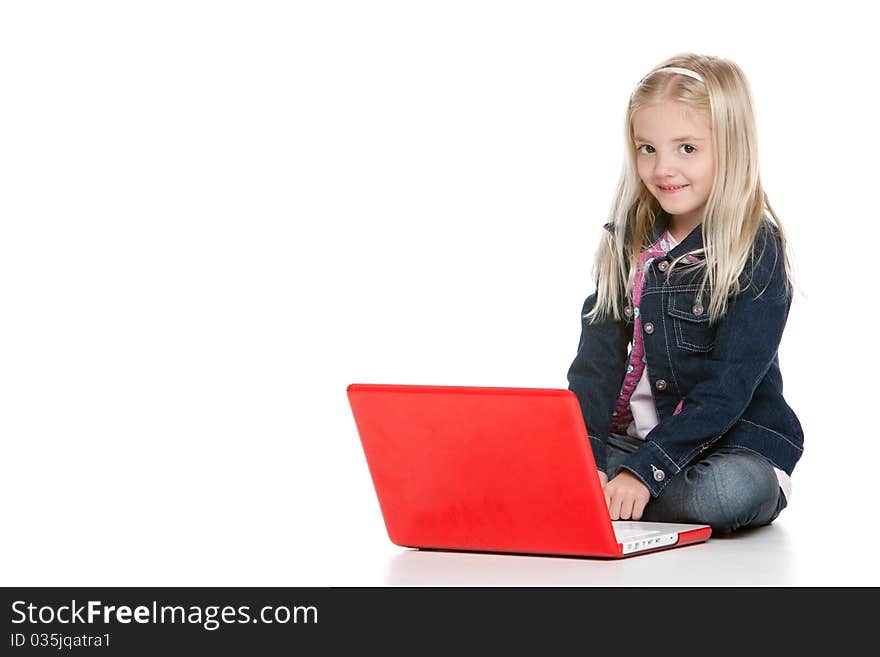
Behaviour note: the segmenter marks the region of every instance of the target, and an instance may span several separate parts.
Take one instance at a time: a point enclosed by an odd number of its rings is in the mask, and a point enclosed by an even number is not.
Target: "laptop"
[[[578,401],[573,391],[563,389],[351,383],[346,390],[388,535],[393,544],[419,549],[616,558],[648,553],[706,541],[712,532],[709,525],[611,521]]]

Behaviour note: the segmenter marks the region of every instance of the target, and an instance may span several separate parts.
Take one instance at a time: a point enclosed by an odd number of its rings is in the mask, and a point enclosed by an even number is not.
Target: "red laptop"
[[[582,414],[575,393],[566,389],[377,384],[351,383],[346,390],[390,541],[398,545],[413,548],[618,558],[705,541],[712,533],[708,525],[611,521],[591,451]]]

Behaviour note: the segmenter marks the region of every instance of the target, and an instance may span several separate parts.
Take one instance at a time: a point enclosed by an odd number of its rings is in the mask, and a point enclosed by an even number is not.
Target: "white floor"
[[[381,556],[375,553],[370,561],[349,553],[347,566],[334,579],[336,585],[443,586],[647,586],[762,585],[773,586],[804,585],[878,585],[876,566],[864,567],[866,560],[872,559],[871,552],[853,551],[853,544],[825,540],[799,545],[783,522],[776,525],[723,538],[712,538],[706,543],[618,560],[608,560],[426,551],[400,548],[389,543]],[[356,574],[351,568],[357,560],[361,563]]]
[[[876,562],[875,529],[862,521],[848,521],[839,515],[837,521],[829,514],[805,512],[801,505],[785,509],[773,525],[712,538],[705,543],[619,560],[609,560],[428,551],[400,548],[384,537],[375,542],[367,541],[356,550],[342,548],[332,580],[334,585],[446,586],[644,586],[765,585],[769,586],[836,585],[860,586],[880,584],[880,571]]]
[[[397,550],[388,556],[385,583],[391,585],[588,586],[699,585],[729,585],[750,584],[783,585],[796,583],[800,578],[797,555],[788,532],[781,525],[725,538],[715,538],[706,543],[619,560],[611,560],[431,552],[415,550]]]

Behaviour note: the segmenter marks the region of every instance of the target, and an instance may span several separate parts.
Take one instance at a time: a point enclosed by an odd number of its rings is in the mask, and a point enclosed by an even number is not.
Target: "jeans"
[[[772,523],[787,505],[787,501],[777,479],[772,464],[761,455],[751,450],[729,446],[722,446],[705,452],[676,475],[659,495],[648,502],[640,520],[648,522],[671,522],[705,524],[710,525],[714,533],[727,533],[747,527],[756,527]],[[607,471],[609,478],[622,461],[645,444],[643,440],[629,436],[611,433],[606,447]]]

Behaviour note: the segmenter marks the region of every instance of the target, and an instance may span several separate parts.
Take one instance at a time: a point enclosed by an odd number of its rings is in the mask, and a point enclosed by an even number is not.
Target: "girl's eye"
[[[696,151],[695,147],[689,144],[682,144],[681,148],[688,148],[692,150],[685,151],[684,155],[685,154],[692,154]],[[636,147],[640,153],[642,148],[654,148],[648,144],[644,144]],[[644,153],[647,154],[649,153]]]

